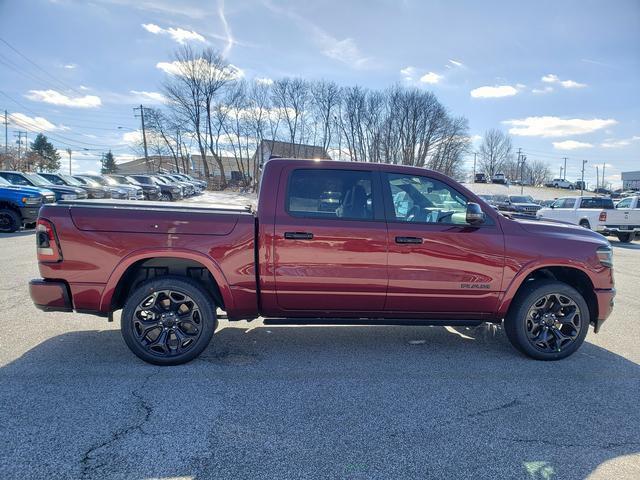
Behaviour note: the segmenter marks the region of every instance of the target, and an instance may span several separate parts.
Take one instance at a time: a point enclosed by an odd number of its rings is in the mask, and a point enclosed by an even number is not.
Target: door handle
[[[309,240],[313,239],[313,234],[309,232],[285,232],[284,235],[285,239],[305,240]]]
[[[395,242],[399,244],[421,244],[423,243],[423,239],[419,237],[410,237],[398,236],[396,237],[395,238]]]

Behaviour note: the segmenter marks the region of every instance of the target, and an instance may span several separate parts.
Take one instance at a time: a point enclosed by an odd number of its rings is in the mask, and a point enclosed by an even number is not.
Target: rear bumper
[[[597,333],[604,322],[610,315],[613,309],[614,305],[614,300],[616,293],[616,289],[596,289],[595,291],[598,307],[598,316],[596,320],[595,327],[595,332]]]
[[[52,281],[40,279],[34,279],[29,282],[29,290],[31,298],[37,308],[46,311],[54,311],[71,312],[73,309],[68,286],[63,281]]]

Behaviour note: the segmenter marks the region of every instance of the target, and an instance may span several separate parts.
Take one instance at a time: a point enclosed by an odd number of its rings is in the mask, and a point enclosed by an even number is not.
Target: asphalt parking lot
[[[129,352],[119,334],[119,324],[80,314],[42,313],[31,306],[26,283],[38,275],[31,231],[0,236],[0,470],[4,479],[47,478],[117,478],[121,479],[176,478],[523,478],[527,479],[640,478],[640,297],[637,284],[640,267],[640,241],[627,246],[614,241],[618,295],[615,311],[598,335],[589,332],[585,345],[572,358],[559,362],[535,362],[513,351],[500,328],[450,329],[431,327],[263,327],[259,322],[232,324],[225,322],[202,357],[185,366],[164,368],[144,364]]]

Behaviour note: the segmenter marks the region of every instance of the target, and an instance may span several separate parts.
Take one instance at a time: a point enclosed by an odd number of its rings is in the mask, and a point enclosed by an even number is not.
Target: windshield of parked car
[[[47,187],[54,185],[54,184],[43,177],[37,174],[33,173],[24,173],[23,175],[31,182],[36,186]]]
[[[496,202],[508,202],[509,200],[509,198],[505,195],[495,195],[493,199]]]
[[[67,184],[75,186],[82,186],[82,183],[73,177],[69,175],[67,175],[61,174],[60,176]]]
[[[2,177],[0,177],[0,185],[5,186],[9,186],[14,185]]]
[[[534,202],[532,197],[528,196],[510,196],[509,198],[512,203],[532,203]]]
[[[93,183],[98,185],[105,186],[109,185],[103,177],[82,177],[89,182],[93,182]]]
[[[143,184],[131,176],[125,176],[124,179],[131,184],[139,186]]]

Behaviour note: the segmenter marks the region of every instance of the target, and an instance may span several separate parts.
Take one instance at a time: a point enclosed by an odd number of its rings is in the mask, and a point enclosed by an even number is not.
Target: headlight
[[[613,267],[613,249],[609,246],[602,246],[597,249],[597,255],[599,260],[602,265],[611,268]]]
[[[36,206],[41,204],[42,202],[42,198],[40,197],[22,197],[22,203],[27,206]]]
[[[62,200],[73,200],[77,199],[77,195],[75,194],[62,194],[61,197]]]
[[[176,193],[181,191],[182,190],[178,187],[171,187],[171,191],[173,192],[177,192]]]

